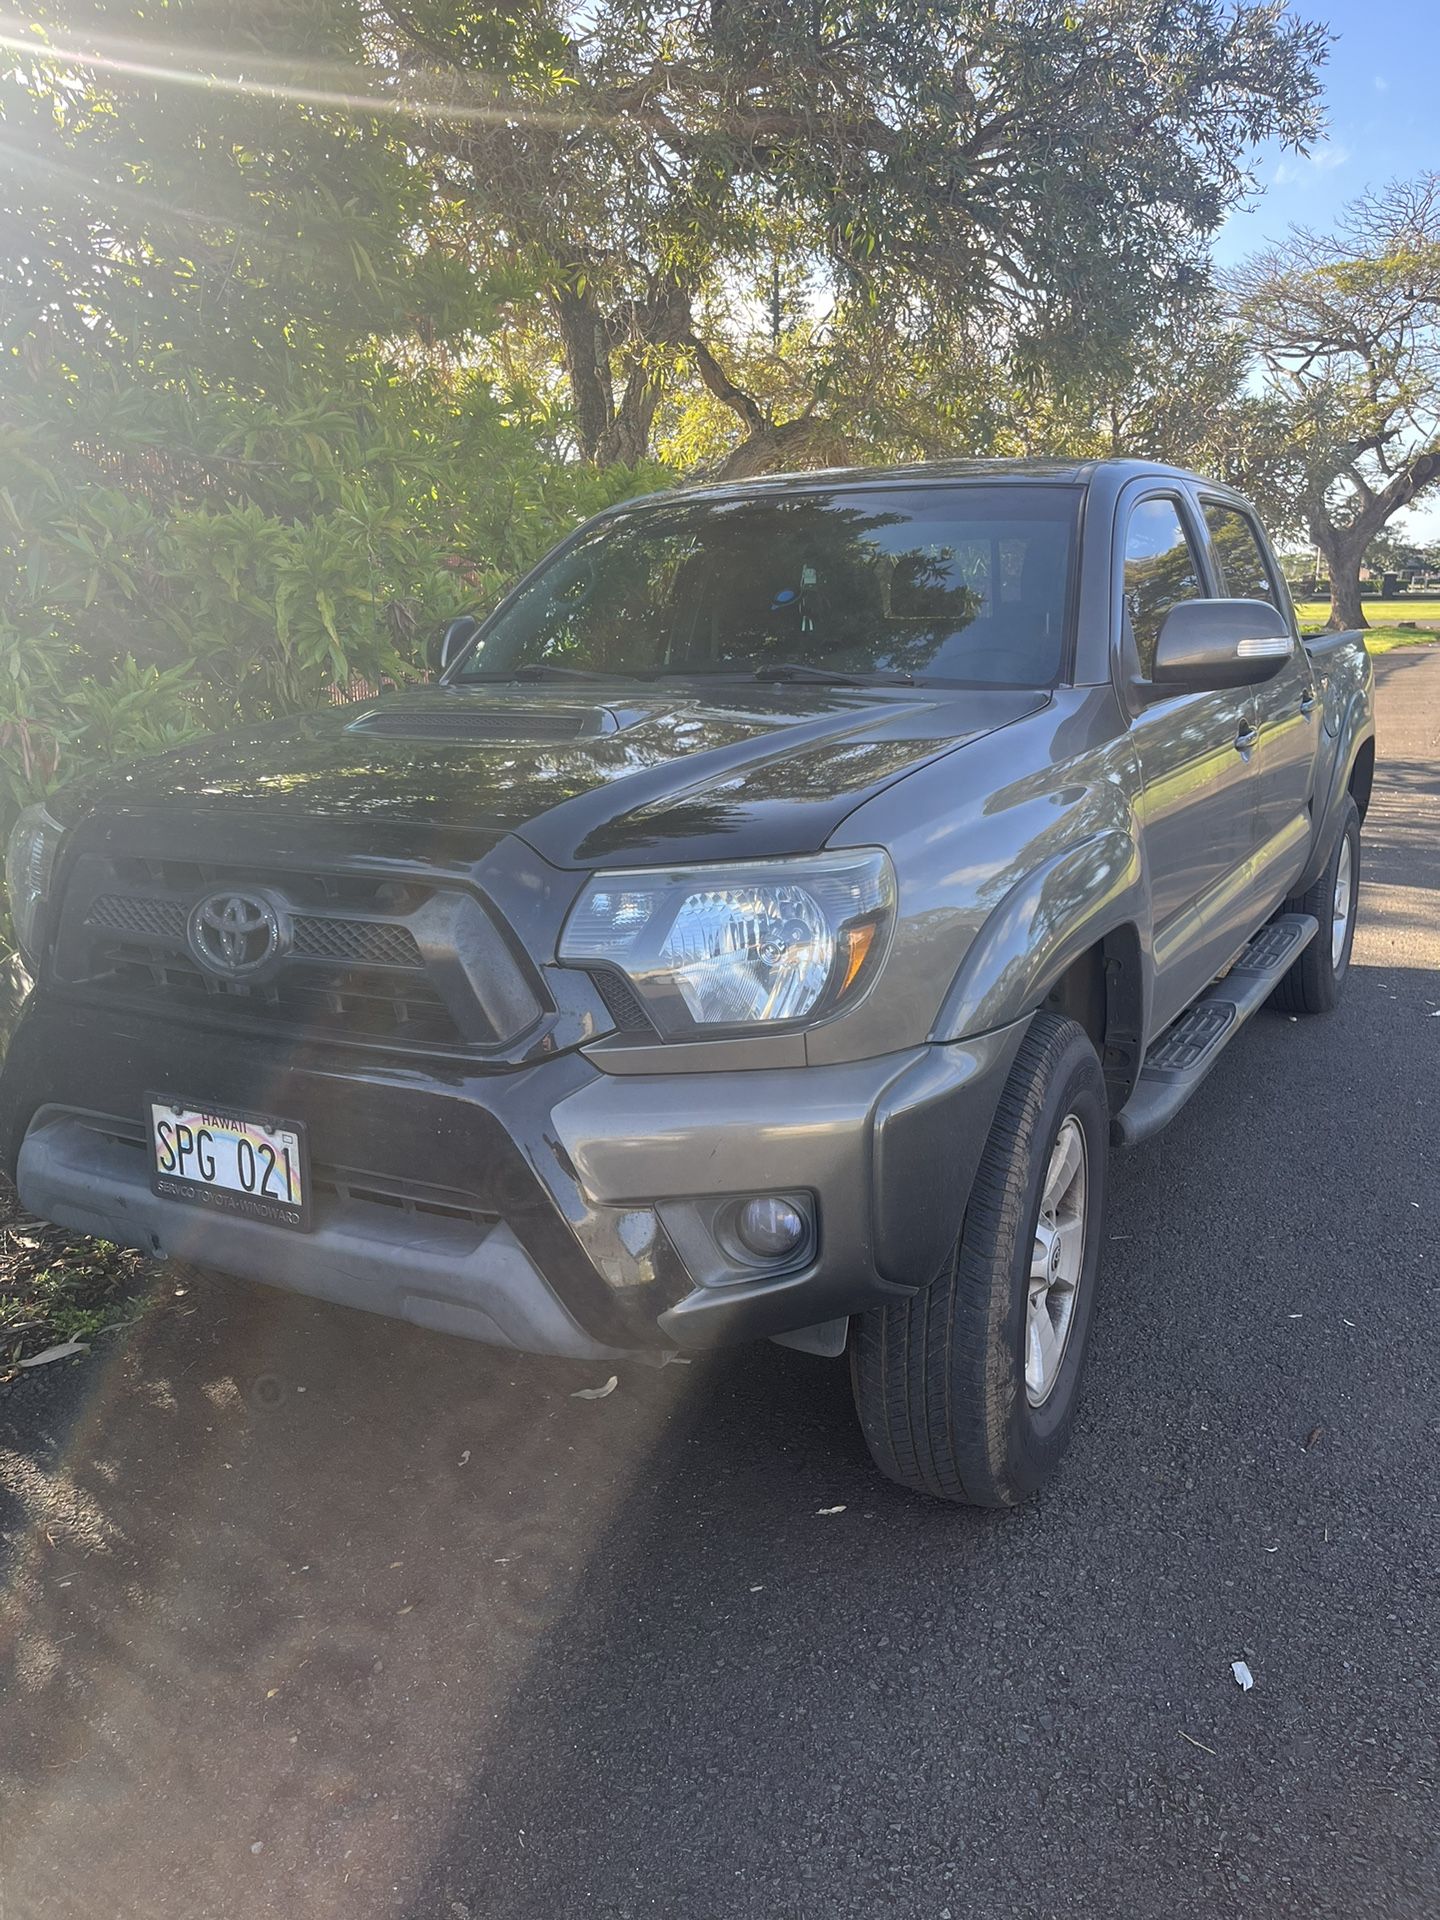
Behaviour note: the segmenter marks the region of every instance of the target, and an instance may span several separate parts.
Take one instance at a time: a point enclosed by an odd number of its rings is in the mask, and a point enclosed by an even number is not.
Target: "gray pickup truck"
[[[1226,488],[1155,464],[968,463],[787,477],[635,501],[580,527],[485,620],[452,625],[437,686],[202,743],[68,789],[21,817],[9,851],[13,925],[35,980],[0,1077],[0,1151],[35,1214],[148,1250],[516,1349],[595,1360],[767,1338],[849,1361],[862,1429],[880,1469],[903,1485],[958,1502],[1013,1505],[1043,1482],[1069,1438],[1095,1299],[1108,1154],[1170,1120],[1262,1002],[1305,1014],[1333,1008],[1348,969],[1374,752],[1372,667],[1357,634],[1301,641],[1280,571],[1252,508]]]

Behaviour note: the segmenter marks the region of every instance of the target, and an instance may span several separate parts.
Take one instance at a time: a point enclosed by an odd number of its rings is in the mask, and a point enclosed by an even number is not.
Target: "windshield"
[[[851,674],[875,673],[986,685],[1051,686],[1061,669],[1079,492],[1065,487],[932,485],[922,489],[848,488],[731,499],[693,499],[642,506],[603,521],[566,547],[486,626],[451,678],[456,684],[537,666],[632,675],[750,673],[783,666]]]

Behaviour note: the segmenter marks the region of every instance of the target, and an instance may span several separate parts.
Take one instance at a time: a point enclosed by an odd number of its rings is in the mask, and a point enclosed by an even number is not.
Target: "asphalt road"
[[[1007,1518],[947,1510],[905,1497],[875,1478],[853,1425],[843,1368],[768,1347],[658,1372],[629,1367],[606,1399],[569,1397],[603,1372],[505,1357],[269,1293],[167,1270],[141,1322],[105,1356],[25,1380],[0,1408],[0,1466],[11,1489],[5,1616],[3,1919],[544,1920],[575,1914],[679,1920],[1243,1916],[1408,1920],[1440,1911],[1437,1848],[1437,1105],[1440,1075],[1440,651],[1381,661],[1382,768],[1367,832],[1361,929],[1344,1006],[1322,1022],[1260,1014],[1171,1131],[1116,1165],[1088,1396],[1069,1463],[1043,1501]]]

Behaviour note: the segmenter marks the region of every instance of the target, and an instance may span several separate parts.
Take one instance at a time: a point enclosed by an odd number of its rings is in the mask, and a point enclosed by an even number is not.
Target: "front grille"
[[[86,853],[78,859],[66,887],[55,946],[55,974],[66,985],[149,1009],[221,1020],[224,1024],[411,1050],[484,1051],[507,1045],[534,1024],[545,1008],[481,901],[456,885],[354,871],[271,870],[181,859]],[[231,975],[201,964],[190,949],[189,931],[193,909],[210,894],[255,891],[274,911],[282,932],[279,949],[252,972]]]
[[[342,967],[294,970],[267,984],[228,980],[207,972],[185,954],[168,954],[116,941],[100,952],[102,978],[108,989],[125,997],[192,1011],[223,1011],[229,1019],[243,1024],[301,1027],[322,1037],[397,1041],[406,1045],[445,1046],[462,1039],[442,997],[425,980],[388,978],[382,973]]]
[[[296,954],[311,957],[340,959],[364,966],[400,969],[420,969],[424,961],[413,935],[406,927],[376,923],[303,916],[294,921],[293,948]]]
[[[407,927],[388,923],[298,914],[293,920],[292,949],[299,957],[344,960],[361,966],[412,969],[423,968],[423,958],[413,935]],[[104,894],[93,900],[86,914],[86,925],[100,930],[135,935],[164,944],[185,942],[188,914],[185,902],[141,895]]]
[[[318,1166],[312,1169],[312,1185],[317,1195],[330,1194],[343,1201],[384,1207],[414,1216],[462,1220],[484,1229],[498,1224],[499,1215],[462,1191],[429,1187],[398,1181],[384,1175]]]
[[[86,915],[87,925],[103,930],[149,936],[161,941],[184,940],[186,927],[186,910],[182,903],[170,900],[112,894],[98,896],[91,904]]]

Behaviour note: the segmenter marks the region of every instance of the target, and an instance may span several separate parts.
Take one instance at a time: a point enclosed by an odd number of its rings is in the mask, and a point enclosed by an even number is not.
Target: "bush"
[[[368,112],[367,10],[346,0],[293,0],[283,8],[107,0],[104,31],[143,57],[80,69],[46,49],[76,33],[74,5],[41,0],[0,77],[8,168],[0,253],[0,834],[23,804],[99,764],[310,706],[353,683],[414,674],[429,636],[457,613],[485,610],[505,585],[575,520],[663,475],[583,468],[559,453],[565,427],[548,373],[506,407],[476,369],[511,300],[536,296],[535,264],[521,258],[483,272],[461,214],[388,111]],[[258,47],[273,70],[324,78],[353,69],[357,96],[339,104],[245,88],[174,85],[215,72],[249,72]],[[547,37],[506,16],[489,44],[495,61],[545,64]]]
[[[136,392],[107,419],[75,421],[68,394],[32,397],[29,417],[0,431],[0,792],[3,831],[20,806],[95,765],[172,746],[191,736],[310,707],[353,682],[414,677],[430,635],[460,612],[482,611],[576,519],[665,477],[619,469],[607,473],[556,460],[523,429],[507,421],[485,384],[377,378],[368,391],[288,403]]]

